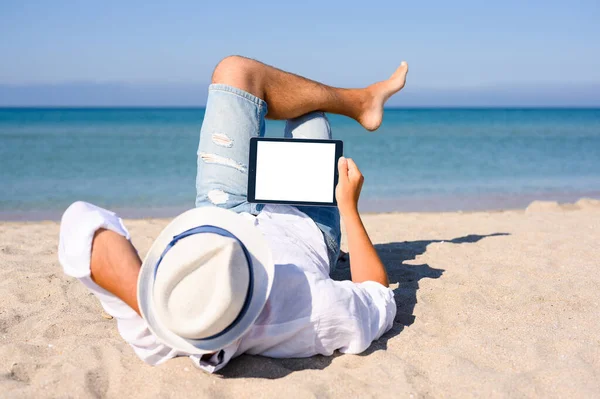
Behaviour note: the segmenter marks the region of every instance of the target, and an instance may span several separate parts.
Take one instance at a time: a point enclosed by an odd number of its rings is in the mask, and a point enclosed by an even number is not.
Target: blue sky
[[[246,55],[314,79],[341,86],[361,86],[388,76],[403,59],[411,65],[406,93],[393,98],[393,105],[600,105],[600,1],[431,1],[413,2],[391,1],[198,1],[17,1],[3,0],[0,4],[0,105],[185,105],[202,104],[212,68],[223,57],[230,54]]]

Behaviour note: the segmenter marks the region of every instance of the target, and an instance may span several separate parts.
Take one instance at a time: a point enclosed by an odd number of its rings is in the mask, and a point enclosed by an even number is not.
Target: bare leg
[[[408,70],[408,66],[404,61],[388,80],[378,82],[362,89],[345,89],[331,87],[278,69],[250,59],[238,56],[230,56],[220,62],[213,73],[212,82],[226,84],[242,89],[266,101],[268,105],[267,119],[291,119],[313,111],[321,111],[348,116],[358,121],[362,126],[371,131],[376,130],[382,122],[384,104],[391,96],[401,90],[404,86]]]

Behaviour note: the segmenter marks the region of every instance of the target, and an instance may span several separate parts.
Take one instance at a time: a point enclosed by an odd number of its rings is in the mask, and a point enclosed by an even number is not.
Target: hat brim
[[[272,286],[274,275],[274,266],[270,249],[261,232],[248,220],[234,212],[216,207],[203,207],[189,210],[176,217],[160,234],[151,247],[144,260],[139,274],[137,286],[137,296],[139,309],[150,330],[164,344],[175,349],[191,354],[202,354],[211,353],[221,349],[232,343],[244,334],[253,324],[265,305]],[[152,297],[154,277],[154,268],[165,248],[175,236],[189,229],[204,225],[211,225],[220,227],[232,233],[245,245],[252,260],[253,288],[251,300],[246,312],[234,326],[223,334],[209,339],[196,340],[183,338],[172,332],[161,323],[156,314]]]

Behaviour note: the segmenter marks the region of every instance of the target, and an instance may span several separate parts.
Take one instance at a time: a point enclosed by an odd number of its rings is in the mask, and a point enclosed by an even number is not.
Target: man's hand
[[[338,164],[339,178],[336,190],[336,197],[339,210],[342,216],[348,215],[352,213],[357,213],[358,202],[364,178],[354,161],[349,158],[340,157]]]
[[[346,228],[350,260],[351,278],[354,283],[361,283],[367,281],[373,281],[381,284],[387,288],[389,284],[385,268],[371,242],[358,212],[358,202],[364,179],[359,169],[352,159],[341,157],[338,162],[339,180],[336,189],[336,196],[338,207]]]

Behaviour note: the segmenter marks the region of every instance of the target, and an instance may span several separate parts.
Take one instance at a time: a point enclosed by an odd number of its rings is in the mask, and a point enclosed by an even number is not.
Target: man
[[[338,165],[340,178],[336,191],[338,207],[301,207],[249,204],[246,199],[247,165],[250,137],[265,135],[265,118],[287,120],[284,136],[330,140],[331,130],[323,111],[352,117],[368,130],[376,130],[382,122],[384,102],[404,87],[408,66],[403,62],[390,79],[376,83],[363,89],[342,89],[330,87],[243,57],[233,56],[221,61],[214,71],[199,142],[196,208],[176,217],[156,239],[144,261],[140,260],[122,220],[114,213],[87,203],[77,202],[69,207],[62,218],[59,248],[59,258],[66,274],[78,278],[100,301],[106,311],[116,319],[121,336],[146,363],[156,365],[176,356],[189,356],[197,367],[209,372],[220,370],[234,357],[244,353],[275,357],[306,357],[318,354],[330,355],[336,350],[345,353],[361,353],[392,326],[396,308],[385,270],[362,224],[357,208],[363,177],[353,160],[341,158]],[[340,241],[340,214],[347,229],[352,281],[334,281],[328,275],[338,259]]]

